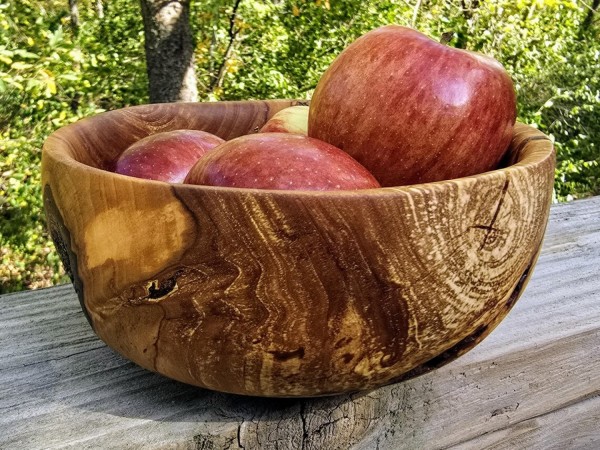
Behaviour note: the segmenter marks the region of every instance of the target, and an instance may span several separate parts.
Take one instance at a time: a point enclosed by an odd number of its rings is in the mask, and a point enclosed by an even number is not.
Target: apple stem
[[[451,41],[454,36],[455,33],[453,31],[450,31],[442,33],[440,40],[440,43],[444,45],[446,45]]]

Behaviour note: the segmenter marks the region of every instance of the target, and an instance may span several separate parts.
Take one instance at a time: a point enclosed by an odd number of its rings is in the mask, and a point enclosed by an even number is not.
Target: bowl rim
[[[514,127],[511,145],[519,133],[530,133],[519,144],[519,148],[513,151],[517,158],[516,162],[501,168],[463,177],[415,184],[355,190],[287,190],[209,186],[167,182],[126,176],[80,162],[71,154],[69,137],[70,131],[80,128],[82,124],[91,124],[103,118],[113,115],[117,117],[127,112],[163,106],[192,105],[227,104],[278,102],[296,102],[300,105],[306,104],[307,100],[245,100],[241,101],[161,103],[137,105],[104,112],[84,118],[56,130],[47,137],[42,148],[42,166],[45,159],[51,159],[56,164],[65,166],[77,172],[90,172],[100,176],[124,180],[135,185],[139,184],[161,186],[168,188],[175,186],[179,189],[190,189],[198,192],[235,193],[242,195],[263,196],[323,197],[327,198],[385,196],[410,193],[416,189],[442,189],[451,185],[461,184],[476,180],[484,181],[502,174],[506,176],[514,175],[518,172],[528,171],[544,165],[549,161],[554,162],[556,155],[553,140],[533,126],[517,121]],[[531,146],[536,146],[533,152]]]

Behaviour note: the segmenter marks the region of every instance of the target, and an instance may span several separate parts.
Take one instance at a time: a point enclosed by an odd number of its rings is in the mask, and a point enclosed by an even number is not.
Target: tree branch
[[[471,1],[469,6],[468,7],[465,0],[461,0],[461,8],[464,16],[466,20],[468,20],[472,18],[474,14],[474,11],[479,7],[480,1],[481,0],[473,0]]]
[[[586,16],[581,26],[583,30],[583,31],[587,31],[589,29],[593,22],[594,15],[598,10],[600,6],[600,0],[593,0],[593,1],[592,5],[588,11]]]
[[[417,0],[413,12],[412,22],[412,26],[413,28],[416,27],[417,22],[419,13],[419,10],[421,6],[422,1],[421,0]]]
[[[209,88],[210,92],[214,92],[216,89],[221,87],[224,79],[227,63],[231,55],[239,30],[235,28],[235,22],[240,4],[242,0],[235,0],[235,3],[233,7],[232,12],[229,18],[229,27],[228,31],[229,41],[217,74],[218,75],[214,76]]]

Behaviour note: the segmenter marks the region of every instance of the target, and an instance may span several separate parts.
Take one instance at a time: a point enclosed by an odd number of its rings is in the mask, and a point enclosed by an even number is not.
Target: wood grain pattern
[[[284,448],[373,450],[464,448],[597,448],[600,443],[598,396],[600,389],[600,287],[597,268],[600,261],[600,197],[553,206],[543,249],[527,290],[508,316],[489,337],[472,351],[446,366],[416,378],[365,393],[313,399],[264,399],[222,394],[179,383],[145,370],[116,354],[96,338],[81,313],[72,286],[66,286],[1,296],[0,335],[0,448],[38,449],[137,448],[212,449],[279,449]]]
[[[331,192],[267,191],[166,184],[115,175],[107,171],[121,152],[136,139],[161,130],[195,127],[227,138],[254,131],[276,112],[292,103],[286,101],[144,106],[103,114],[62,129],[46,141],[43,157],[43,181],[47,207],[59,248],[64,248],[82,301],[97,335],[113,348],[141,366],[181,381],[220,391],[266,396],[311,396],[369,389],[439,366],[470,349],[500,322],[522,292],[539,252],[550,206],[554,169],[554,152],[551,142],[537,130],[518,124],[505,168],[472,177],[429,184],[362,191]]]

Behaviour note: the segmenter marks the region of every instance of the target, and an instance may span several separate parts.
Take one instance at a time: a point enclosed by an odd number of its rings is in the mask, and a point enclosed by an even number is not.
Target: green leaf
[[[21,62],[22,61],[17,61],[12,63],[11,68],[15,70],[25,70],[30,68],[33,67],[33,64]]]
[[[19,56],[23,58],[30,59],[38,59],[40,56],[36,54],[25,50],[19,49],[14,50],[14,55]]]

